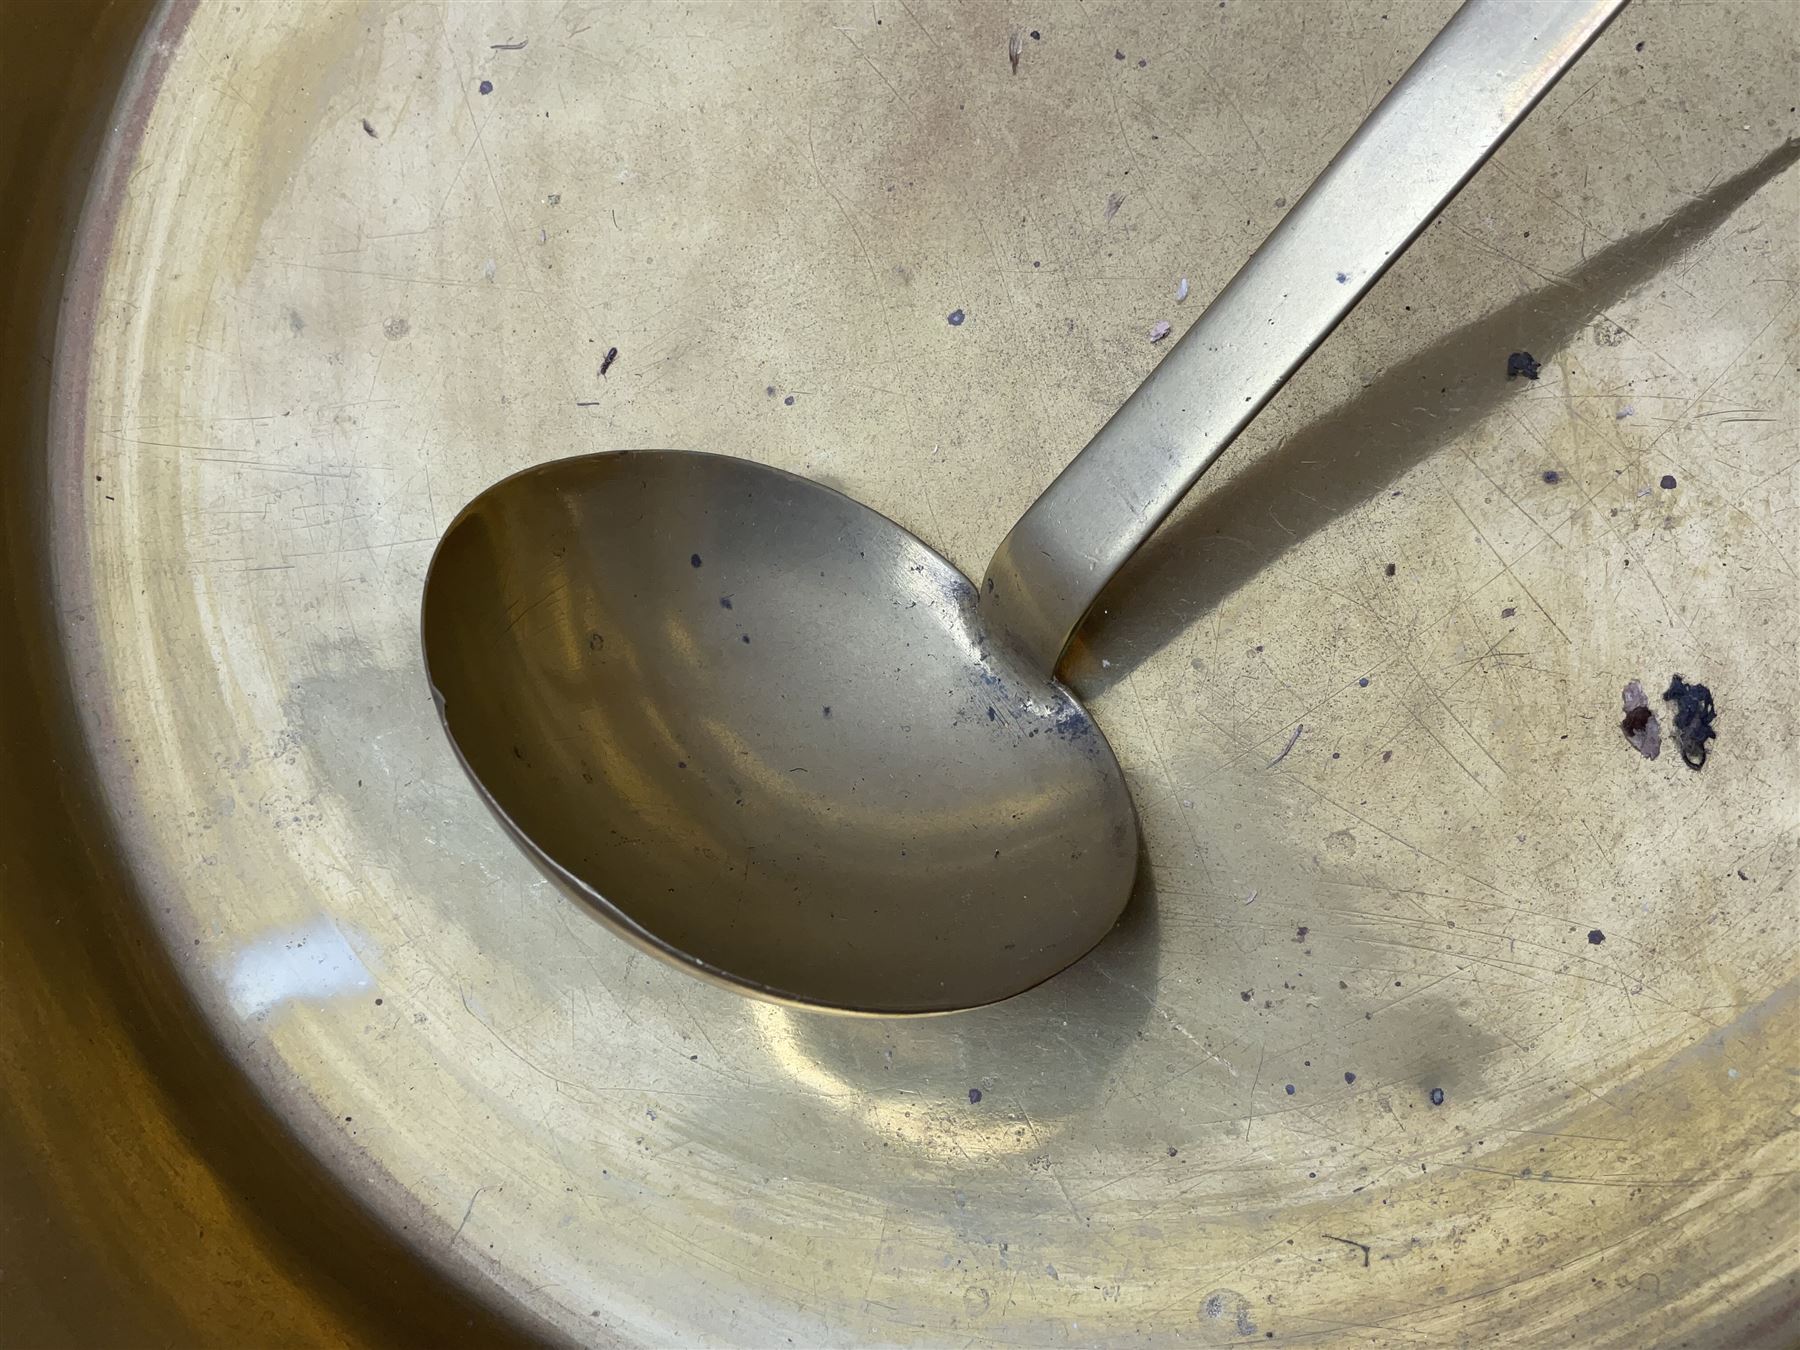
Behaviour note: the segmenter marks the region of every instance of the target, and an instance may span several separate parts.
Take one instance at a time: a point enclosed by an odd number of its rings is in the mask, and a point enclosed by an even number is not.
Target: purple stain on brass
[[[1444,1090],[1440,1087],[1435,1087],[1430,1091],[1429,1098],[1431,1105],[1436,1106],[1441,1106],[1445,1100],[1445,1095]]]
[[[1296,1094],[1296,1086],[1290,1083],[1285,1085],[1285,1094],[1291,1096]]]
[[[690,558],[690,564],[692,568],[698,569],[702,567],[703,561],[701,557],[698,553],[693,553]]]
[[[1622,695],[1623,715],[1619,728],[1627,741],[1645,757],[1654,760],[1660,755],[1661,731],[1660,721],[1650,707],[1647,697],[1639,681],[1634,679],[1625,684]]]
[[[966,315],[963,309],[959,308],[950,312],[947,317],[948,323],[952,326],[960,326],[964,323]]]
[[[1670,474],[1664,474],[1660,480],[1660,486],[1666,490],[1674,490],[1677,486],[1677,480],[1675,476]]]
[[[1344,1075],[1344,1081],[1348,1084],[1352,1084],[1356,1081],[1357,1075],[1354,1071],[1346,1071]]]
[[[980,1088],[970,1088],[968,1091],[968,1100],[971,1105],[978,1104],[983,1100],[983,1094]]]
[[[1587,938],[1588,942],[1592,945],[1599,945],[1605,941],[1605,935],[1603,931],[1598,928],[1588,931]]]
[[[494,87],[491,81],[484,79],[478,84],[478,93],[485,96],[492,93]]]

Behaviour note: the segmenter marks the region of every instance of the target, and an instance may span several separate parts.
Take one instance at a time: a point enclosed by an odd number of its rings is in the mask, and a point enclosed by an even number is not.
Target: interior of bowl
[[[1796,731],[1795,192],[1790,32],[1782,6],[1632,6],[1256,423],[1091,617],[1065,670],[1116,753],[1142,821],[1141,887],[1123,928],[1065,974],[998,1006],[951,1018],[845,1020],[749,1000],[663,965],[590,921],[516,849],[456,764],[421,673],[417,609],[432,550],[462,505],[505,475],[574,452],[660,445],[715,447],[844,490],[975,576],[1009,523],[1152,367],[1159,323],[1185,328],[1444,20],[1450,4],[1046,5],[1030,14],[911,0],[896,6],[182,6],[164,9],[110,134],[116,166],[90,205],[57,355],[58,401],[29,560],[97,803],[83,833],[125,880],[174,989],[286,1138],[423,1268],[567,1339],[648,1343],[1443,1341],[1780,1344],[1792,1287]],[[1672,750],[1674,676],[1711,689],[1718,735],[1698,772]],[[1619,726],[1635,680],[1665,737],[1656,758]]]

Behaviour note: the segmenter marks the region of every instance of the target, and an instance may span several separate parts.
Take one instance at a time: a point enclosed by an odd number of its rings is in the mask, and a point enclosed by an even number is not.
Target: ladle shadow
[[[1600,311],[1671,264],[1800,157],[1800,141],[1790,140],[1653,226],[1606,246],[1556,282],[1464,326],[1383,374],[1349,402],[1295,434],[1161,529],[1120,571],[1084,622],[1062,664],[1063,677],[1086,698],[1103,693],[1294,545],[1379,493],[1517,392],[1502,376],[1507,351],[1525,345],[1542,353],[1564,347]]]
[[[1021,995],[975,1010],[922,1018],[848,1018],[802,1011],[784,1013],[793,1049],[829,1073],[831,1085],[863,1102],[949,1103],[965,1098],[972,1088],[989,1098],[987,1118],[1008,1122],[988,1144],[997,1153],[1030,1152],[1042,1146],[1034,1132],[1092,1108],[1115,1078],[1120,1059],[1139,1038],[1156,1005],[1161,946],[1159,909],[1151,865],[1141,856],[1133,896],[1116,926],[1096,948],[1063,972]],[[1032,1124],[1014,1129],[1011,1112]]]

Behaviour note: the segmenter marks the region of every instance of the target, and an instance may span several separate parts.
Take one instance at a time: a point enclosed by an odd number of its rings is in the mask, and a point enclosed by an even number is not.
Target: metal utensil
[[[674,451],[620,452],[559,460],[508,478],[475,497],[446,532],[426,578],[424,656],[445,727],[469,774],[505,825],[542,867],[623,936],[688,969],[767,998],[875,1013],[944,1011],[1004,999],[1056,973],[1100,941],[1125,907],[1137,870],[1137,817],[1108,742],[1053,671],[1072,633],[1107,582],[1222,451],[1609,22],[1624,0],[1471,0],[1443,30],[1245,266],[1131,398],[1006,535],[979,588],[897,523],[819,484],[740,458]]]

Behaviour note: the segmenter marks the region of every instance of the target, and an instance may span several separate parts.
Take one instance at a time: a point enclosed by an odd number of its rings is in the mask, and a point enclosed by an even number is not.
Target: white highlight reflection
[[[290,930],[272,932],[246,945],[231,958],[226,991],[235,1011],[242,1017],[260,1016],[281,1004],[295,999],[324,999],[369,988],[371,981],[368,971],[334,923],[327,918]]]

